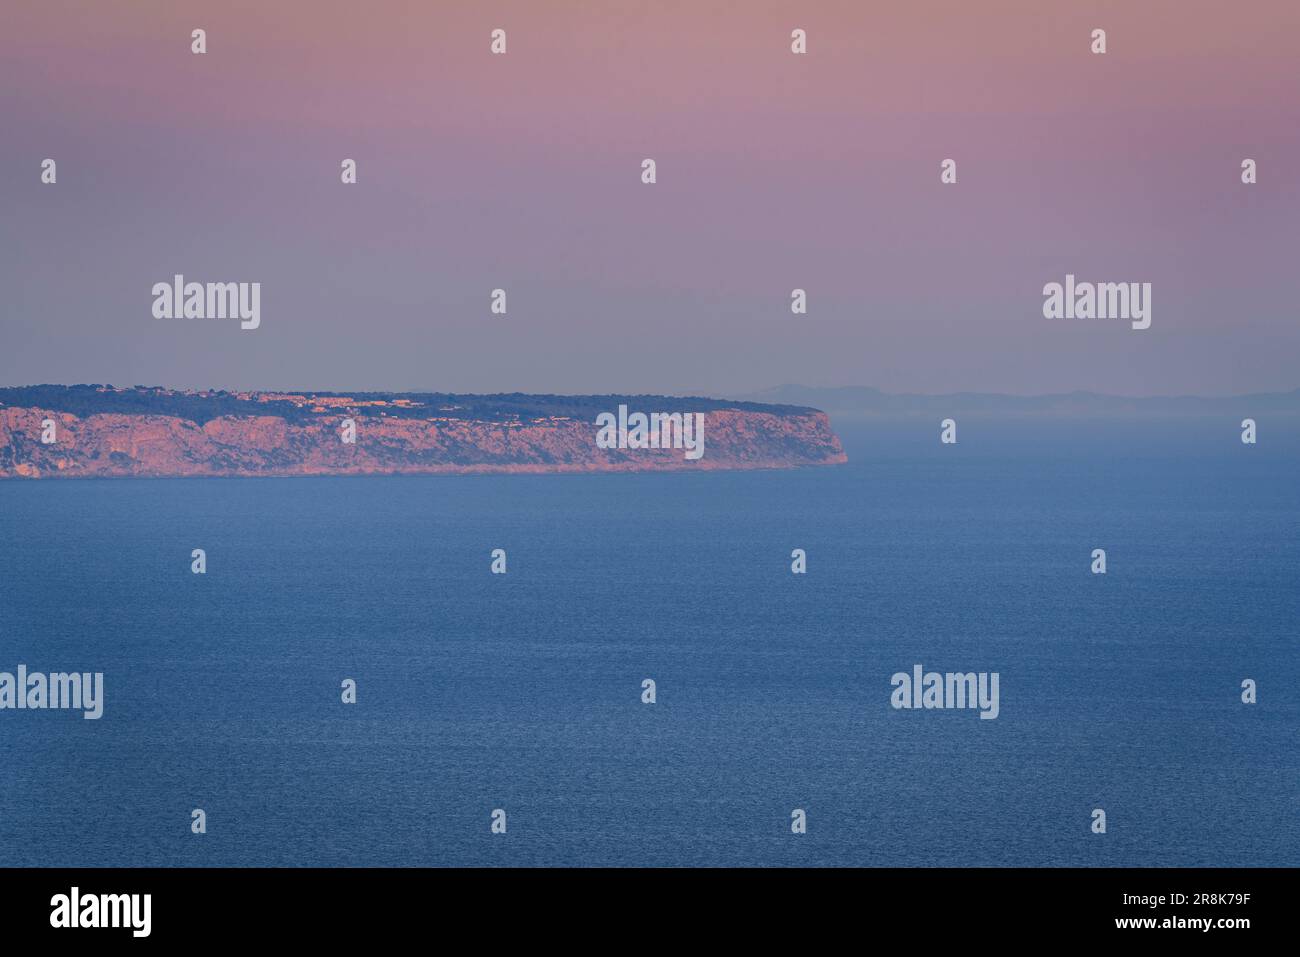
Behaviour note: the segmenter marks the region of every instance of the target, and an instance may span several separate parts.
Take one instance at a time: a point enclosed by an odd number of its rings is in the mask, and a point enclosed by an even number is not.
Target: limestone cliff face
[[[221,394],[212,411],[226,413],[207,418],[202,399],[214,394],[176,393],[165,390],[111,390],[118,395],[103,399],[78,393],[76,401],[46,403],[49,407],[10,404],[22,390],[0,390],[0,477],[251,476],[358,474],[645,471],[785,468],[843,463],[847,458],[824,413],[811,409],[704,400],[704,456],[688,461],[682,449],[602,449],[597,446],[595,415],[573,415],[575,402],[600,407],[586,397],[504,397],[500,409],[487,397],[475,397],[471,410],[450,400],[467,397],[365,398],[331,395]],[[624,399],[643,412],[691,408],[692,400],[637,397]],[[354,445],[341,440],[342,422],[350,417],[357,425]],[[96,404],[121,407],[128,391],[132,411],[94,411]],[[54,421],[55,442],[42,444],[43,422]],[[183,397],[191,417],[166,412]]]

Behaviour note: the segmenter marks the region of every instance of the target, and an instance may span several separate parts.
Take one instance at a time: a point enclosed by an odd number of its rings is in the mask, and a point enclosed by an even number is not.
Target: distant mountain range
[[[1262,393],[1223,397],[1177,396],[1165,397],[1124,397],[1081,391],[1033,396],[967,392],[938,395],[893,394],[866,387],[814,388],[797,385],[786,385],[737,398],[752,402],[788,404],[818,408],[835,417],[898,417],[914,415],[952,415],[961,414],[1088,416],[1216,416],[1221,415],[1300,414],[1300,389],[1282,393]]]

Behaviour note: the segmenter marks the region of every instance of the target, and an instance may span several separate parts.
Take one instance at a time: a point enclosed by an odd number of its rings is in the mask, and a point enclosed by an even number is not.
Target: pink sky
[[[226,3],[21,3],[0,10],[1,191],[6,227],[0,384],[89,381],[223,387],[736,393],[785,382],[922,391],[1213,393],[1295,388],[1299,340],[1300,3],[1286,2],[743,3],[487,2]],[[264,319],[259,331],[151,319],[149,288],[179,272],[199,281],[261,281]],[[1043,320],[1041,286],[1069,272],[1083,279],[1153,283],[1153,328]],[[60,163],[57,186],[39,184],[39,162],[49,155]],[[488,293],[508,289],[509,316],[489,316]],[[789,315],[793,287],[809,290],[810,315]],[[508,55],[488,54],[491,28],[508,30]],[[338,183],[342,158],[358,159],[360,183]],[[957,159],[958,185],[939,185],[939,161]],[[788,52],[793,27],[809,31],[808,56]],[[1259,161],[1259,184],[1239,183],[1241,158]],[[641,158],[658,160],[658,184],[639,183]],[[1107,29],[1109,53],[1089,53],[1092,28]],[[190,54],[189,32],[206,28],[209,53]]]

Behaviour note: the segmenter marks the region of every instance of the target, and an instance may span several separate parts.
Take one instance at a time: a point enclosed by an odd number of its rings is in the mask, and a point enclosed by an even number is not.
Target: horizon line
[[[866,385],[812,386],[799,383],[786,383],[748,392],[709,393],[624,391],[552,392],[519,390],[471,392],[416,388],[254,388],[180,386],[134,384],[120,387],[111,383],[63,383],[45,382],[0,386],[0,390],[40,388],[109,388],[117,390],[162,390],[172,392],[196,392],[333,395],[360,394],[404,394],[480,396],[530,395],[535,396],[659,396],[671,398],[706,398],[752,402],[765,395],[778,394],[786,390],[799,390],[815,393],[847,393],[858,392],[893,398],[943,399],[969,397],[986,397],[1019,400],[1081,398],[1114,399],[1128,401],[1219,401],[1241,399],[1300,397],[1300,386],[1288,390],[1222,394],[1179,393],[1175,394],[1129,395],[1081,389],[1056,392],[1026,393],[983,391],[967,389],[949,392],[893,392]]]

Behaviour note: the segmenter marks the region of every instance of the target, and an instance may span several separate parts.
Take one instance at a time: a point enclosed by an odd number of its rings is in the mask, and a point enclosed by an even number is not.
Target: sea
[[[850,464],[797,470],[638,474],[0,481],[0,671],[103,672],[103,717],[86,721],[77,710],[0,710],[0,865],[121,866],[549,866],[1297,866],[1300,856],[1300,426],[1261,424],[1258,445],[1242,445],[1236,419],[1035,419],[961,419],[957,445],[941,445],[937,421],[837,419]],[[893,708],[893,674],[924,671],[999,673],[999,710]],[[791,573],[793,550],[805,551],[807,573]],[[492,573],[493,549],[505,550],[506,574]],[[1096,548],[1106,550],[1106,574],[1091,572]],[[192,573],[193,550],[205,550],[206,573]]]

